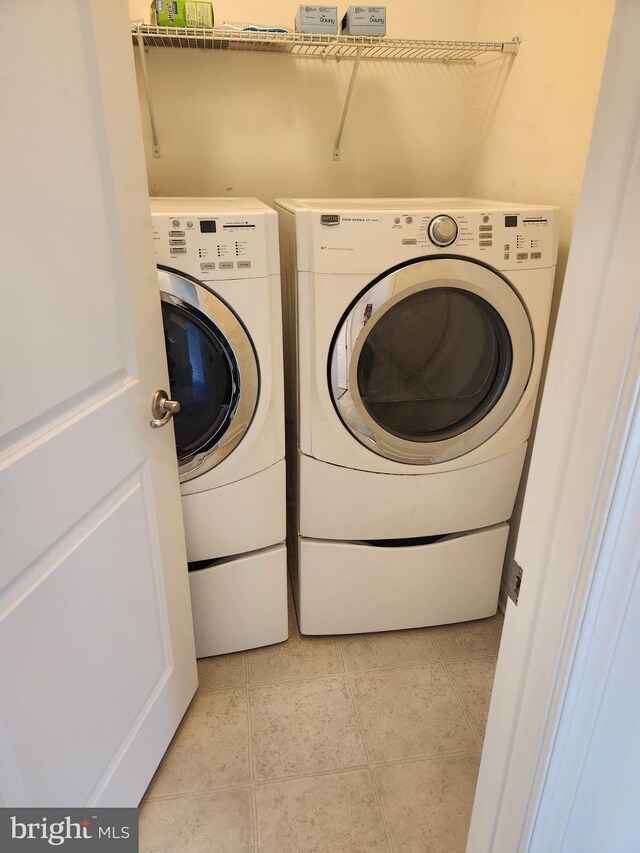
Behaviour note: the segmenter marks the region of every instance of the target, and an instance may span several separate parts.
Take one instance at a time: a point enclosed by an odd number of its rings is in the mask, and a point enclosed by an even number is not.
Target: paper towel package
[[[176,27],[213,28],[214,22],[214,16],[212,2],[199,2],[199,0],[154,0],[151,4],[151,24],[159,26]]]

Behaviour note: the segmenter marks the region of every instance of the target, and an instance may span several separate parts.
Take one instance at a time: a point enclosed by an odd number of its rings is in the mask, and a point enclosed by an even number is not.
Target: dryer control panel
[[[277,271],[277,259],[270,258],[269,247],[275,242],[270,238],[273,229],[277,235],[277,222],[275,213],[242,214],[186,213],[182,211],[175,214],[152,214],[154,245],[157,263],[167,266],[188,274],[201,281],[213,281],[254,278],[263,278]]]
[[[554,207],[509,207],[505,205],[468,207],[435,207],[428,209],[410,206],[407,202],[394,208],[393,202],[376,209],[347,209],[346,203],[334,210],[305,209],[295,212],[300,219],[298,230],[298,268],[321,272],[373,272],[388,268],[390,259],[399,264],[419,257],[445,254],[477,259],[499,270],[552,268],[557,262],[559,209]]]

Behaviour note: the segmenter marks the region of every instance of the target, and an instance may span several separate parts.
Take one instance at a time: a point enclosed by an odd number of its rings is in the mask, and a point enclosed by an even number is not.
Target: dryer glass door
[[[356,371],[360,399],[371,418],[388,432],[403,439],[421,442],[438,441],[453,437],[467,430],[489,413],[501,395],[508,381],[512,359],[512,347],[506,327],[497,311],[487,302],[474,294],[452,287],[439,287],[416,292],[389,309],[371,329],[362,344]]]
[[[428,464],[455,458],[482,444],[501,427],[515,409],[527,384],[533,360],[533,339],[526,310],[508,281],[485,266],[467,260],[436,258],[413,263],[384,275],[367,286],[344,315],[334,337],[329,366],[329,381],[334,404],[345,425],[363,444],[384,457],[413,464]]]
[[[200,282],[183,274],[159,266],[158,275],[161,294],[171,398],[180,402],[181,409],[174,419],[180,479],[186,481],[201,475],[221,462],[240,442],[248,430],[257,406],[259,391],[259,371],[256,353],[244,325],[224,300]]]

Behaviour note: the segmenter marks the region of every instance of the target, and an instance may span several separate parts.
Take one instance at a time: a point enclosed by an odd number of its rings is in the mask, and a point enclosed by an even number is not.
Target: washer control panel
[[[199,280],[208,281],[264,277],[268,275],[266,248],[266,228],[265,217],[259,214],[255,215],[177,214],[154,214],[152,216],[154,245],[156,262],[188,274]]]

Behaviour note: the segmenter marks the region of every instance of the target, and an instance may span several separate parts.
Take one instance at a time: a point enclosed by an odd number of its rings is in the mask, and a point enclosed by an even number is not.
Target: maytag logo
[[[88,853],[93,850],[133,853],[138,850],[138,811],[134,808],[94,808],[90,810],[49,808],[40,809],[28,808],[11,809],[0,807],[0,851],[16,850],[28,853],[62,847],[73,850],[80,848]]]
[[[336,214],[321,214],[321,224],[327,226],[335,226],[340,224],[340,215]]]

